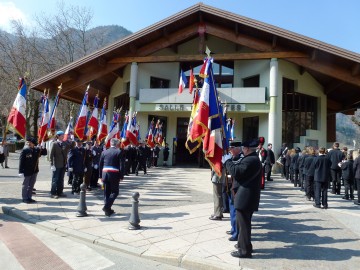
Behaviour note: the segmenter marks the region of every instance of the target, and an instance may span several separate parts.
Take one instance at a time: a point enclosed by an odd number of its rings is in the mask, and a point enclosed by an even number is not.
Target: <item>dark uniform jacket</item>
[[[21,173],[25,176],[30,176],[34,174],[35,173],[39,172],[38,164],[38,160],[40,157],[40,155],[45,155],[47,154],[47,150],[45,148],[41,149],[37,147],[32,148],[28,147],[25,147],[22,151],[20,155],[19,162],[19,171],[20,175]]]
[[[354,174],[355,179],[360,179],[360,156],[355,159],[353,164]]]
[[[105,179],[112,180],[119,180],[123,179],[125,169],[123,165],[124,163],[124,159],[123,152],[119,149],[114,147],[110,147],[110,148],[102,152],[100,159],[99,168],[99,177],[103,179],[104,181]]]
[[[69,168],[73,168],[73,173],[84,173],[85,165],[85,149],[83,148],[74,147],[74,148],[70,150],[69,155],[68,162],[68,166]]]
[[[303,165],[304,163],[304,168],[303,173],[307,176],[313,177],[315,172],[315,170],[313,162],[316,157],[315,155],[307,155],[304,160]]]
[[[232,176],[237,183],[238,181],[239,187],[235,196],[234,202],[234,206],[237,210],[250,211],[257,211],[259,206],[260,198],[261,183],[262,171],[262,166],[256,151],[244,157],[237,165],[229,160],[225,163],[226,169]]]
[[[339,149],[334,149],[328,152],[327,157],[331,162],[331,169],[334,170],[340,170],[340,166],[339,168],[338,163],[342,161],[344,159],[344,155],[342,151]]]
[[[95,154],[93,157],[92,162],[93,166],[97,165],[99,166],[100,157],[102,152],[102,148],[99,146],[94,146],[93,145],[92,150]]]
[[[353,167],[354,161],[352,160],[348,160],[344,162],[341,165],[342,172],[342,176],[345,181],[353,182],[354,178],[354,172]]]
[[[315,168],[314,175],[314,181],[317,182],[326,182],[330,180],[330,169],[331,163],[329,159],[324,155],[320,155],[314,159],[314,170]]]

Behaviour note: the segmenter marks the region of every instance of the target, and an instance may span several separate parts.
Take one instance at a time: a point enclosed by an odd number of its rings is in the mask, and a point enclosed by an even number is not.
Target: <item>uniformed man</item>
[[[105,215],[110,217],[115,212],[111,208],[115,200],[119,193],[119,186],[120,180],[122,180],[124,176],[124,169],[123,165],[124,163],[124,159],[123,152],[119,149],[120,145],[120,141],[113,137],[110,141],[110,148],[102,152],[100,159],[99,168],[99,175],[104,185],[104,207],[101,209],[104,211]]]
[[[262,165],[255,151],[260,142],[257,138],[253,140],[242,143],[242,149],[244,156],[238,164],[231,161],[232,154],[230,154],[223,156],[222,161],[227,170],[237,183],[238,187],[234,200],[234,204],[236,211],[236,215],[239,232],[238,242],[237,246],[238,250],[231,252],[232,257],[245,258],[251,258],[253,250],[251,240],[251,221],[253,212],[258,210],[260,197],[262,170]]]
[[[69,154],[68,163],[69,171],[73,173],[72,188],[72,194],[77,193],[75,194],[80,194],[80,186],[83,182],[84,173],[86,168],[85,165],[85,150],[82,145],[82,141],[80,139],[76,138],[75,137],[76,146],[70,150]]]
[[[102,148],[100,147],[98,142],[95,139],[94,144],[91,149],[93,155],[92,162],[92,173],[90,185],[91,188],[96,188],[98,187],[99,169],[99,165],[100,157],[102,152]]]
[[[139,169],[142,168],[144,172],[144,174],[147,174],[147,168],[146,164],[147,158],[147,150],[145,146],[145,142],[141,142],[141,143],[137,150],[137,166],[135,172],[136,175],[138,175]]]
[[[20,155],[19,162],[19,176],[24,178],[22,189],[22,201],[25,203],[32,203],[37,202],[32,199],[32,194],[33,190],[36,180],[38,172],[39,172],[38,161],[41,155],[46,155],[48,151],[44,148],[36,147],[37,141],[35,138],[29,137],[26,140],[26,144]]]

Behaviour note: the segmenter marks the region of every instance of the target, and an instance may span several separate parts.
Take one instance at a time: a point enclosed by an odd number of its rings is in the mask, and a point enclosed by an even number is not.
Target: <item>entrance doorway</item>
[[[175,152],[175,159],[176,165],[191,165],[198,166],[199,164],[199,153],[201,154],[198,149],[192,154],[189,153],[188,149],[186,149],[185,144],[187,137],[187,133],[189,118],[177,118],[177,130],[176,134],[177,138],[176,143],[177,144]]]

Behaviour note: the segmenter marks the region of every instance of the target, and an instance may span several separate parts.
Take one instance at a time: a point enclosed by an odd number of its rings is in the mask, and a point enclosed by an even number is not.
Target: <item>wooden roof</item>
[[[332,45],[264,23],[199,3],[191,7],[116,42],[74,62],[32,82],[31,88],[42,92],[44,88],[56,89],[63,82],[62,98],[76,102],[81,103],[86,86],[90,84],[89,96],[93,98],[98,91],[101,99],[110,94],[110,88],[117,78],[123,76],[123,68],[130,62],[162,62],[175,61],[186,62],[198,60],[200,62],[203,58],[203,53],[199,53],[196,49],[192,55],[160,56],[151,56],[156,52],[165,48],[169,48],[176,52],[178,45],[199,36],[199,29],[205,26],[205,35],[211,35],[234,43],[239,47],[246,47],[252,49],[256,53],[246,53],[224,54],[216,52],[215,60],[256,59],[280,58],[299,65],[299,73],[308,72],[324,87],[324,92],[328,98],[328,113],[357,109],[360,103],[360,54],[355,53]]]

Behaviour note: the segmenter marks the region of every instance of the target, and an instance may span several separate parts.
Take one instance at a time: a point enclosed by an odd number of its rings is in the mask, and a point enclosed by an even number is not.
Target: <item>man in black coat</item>
[[[113,137],[110,141],[110,148],[102,152],[100,159],[99,168],[99,175],[104,185],[104,206],[102,209],[106,216],[111,216],[115,212],[111,208],[115,200],[119,193],[119,182],[123,179],[125,170],[124,165],[124,157],[123,152],[119,149],[120,145],[120,141]]]
[[[341,169],[338,165],[338,163],[343,161],[345,157],[343,152],[339,149],[339,144],[340,143],[336,142],[333,145],[333,149],[328,152],[327,157],[330,160],[331,164],[331,171],[330,169],[332,184],[332,194],[340,194],[341,186]]]
[[[26,144],[20,155],[19,162],[19,176],[24,178],[22,189],[22,201],[25,203],[32,203],[37,202],[32,199],[32,194],[34,186],[36,181],[37,175],[39,171],[38,162],[41,155],[46,155],[48,151],[44,148],[34,147],[37,143],[36,139],[30,137],[26,139]]]
[[[257,154],[255,152],[256,148],[259,144],[258,138],[254,140],[242,143],[242,150],[245,157],[238,163],[234,163],[230,161],[231,155],[225,155],[222,160],[227,170],[235,180],[238,186],[238,189],[235,195],[234,201],[234,205],[236,209],[236,215],[238,226],[240,229],[238,240],[238,250],[231,253],[232,257],[245,258],[252,258],[251,229],[251,221],[253,212],[258,210],[260,200],[260,196],[262,171],[262,165]]]
[[[148,151],[147,149],[151,149],[145,146],[145,142],[141,142],[141,143],[137,150],[137,164],[135,172],[136,175],[138,175],[139,169],[142,168],[144,172],[144,174],[147,174],[147,168],[146,163],[147,159]]]
[[[68,157],[68,165],[69,169],[68,170],[73,173],[72,188],[72,194],[77,193],[75,194],[80,194],[80,186],[83,182],[84,173],[86,168],[85,165],[85,150],[82,145],[82,141],[77,138],[75,139],[76,145],[76,146],[70,150]]]
[[[317,157],[313,160],[314,171],[315,193],[314,191],[315,199],[315,203],[312,205],[317,208],[318,208],[322,205],[324,209],[328,209],[327,193],[329,181],[330,173],[330,168],[331,164],[330,160],[326,157],[325,152],[325,147],[324,149],[323,147],[319,149],[319,156]],[[321,203],[320,205],[320,198],[321,199]]]
[[[275,162],[275,156],[273,151],[272,150],[272,144],[270,143],[268,143],[267,150],[267,155],[265,163],[265,169],[266,177],[267,181],[273,181],[273,178],[272,180],[271,175],[272,167]]]

